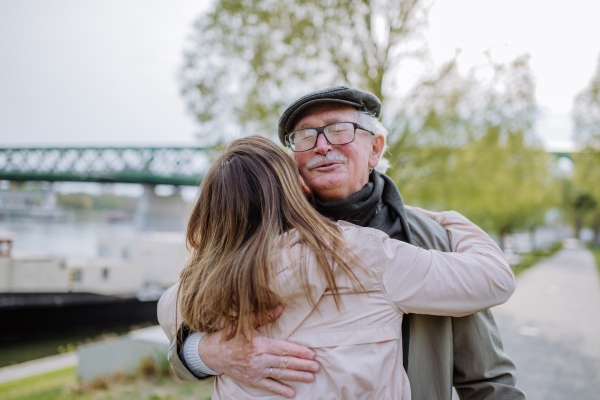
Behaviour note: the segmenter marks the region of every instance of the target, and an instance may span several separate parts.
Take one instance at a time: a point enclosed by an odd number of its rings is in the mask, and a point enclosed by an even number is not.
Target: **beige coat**
[[[287,383],[294,387],[297,399],[410,399],[410,386],[405,372],[402,367],[401,322],[404,313],[462,316],[505,302],[515,290],[516,284],[512,272],[501,251],[488,235],[455,211],[435,214],[417,210],[435,219],[448,230],[453,251],[463,254],[444,253],[433,250],[427,251],[390,238],[379,230],[362,228],[343,222],[338,223],[354,252],[366,266],[366,271],[355,266],[354,271],[367,292],[355,295],[346,276],[337,276],[344,307],[338,312],[332,297],[318,273],[313,262],[309,262],[309,279],[318,309],[312,307],[298,284],[292,261],[307,250],[292,236],[292,250],[282,252],[278,281],[285,293],[289,293],[286,307],[278,322],[279,329],[273,331],[271,336],[276,339],[286,340],[309,347],[315,352],[322,369],[311,384]],[[251,387],[222,374],[215,379],[212,399],[281,398],[273,393]],[[175,305],[176,286],[164,295],[159,305],[159,320],[171,340],[177,330],[172,309]]]

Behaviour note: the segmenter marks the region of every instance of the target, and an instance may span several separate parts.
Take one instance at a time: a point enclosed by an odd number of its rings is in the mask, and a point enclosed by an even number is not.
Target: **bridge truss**
[[[140,183],[197,186],[210,165],[209,158],[206,149],[191,147],[117,147],[95,148],[8,148],[0,149],[0,180],[23,181],[58,181],[120,183]]]

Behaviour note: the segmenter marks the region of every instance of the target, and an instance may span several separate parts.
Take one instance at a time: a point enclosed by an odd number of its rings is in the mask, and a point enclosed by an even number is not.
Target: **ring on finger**
[[[272,377],[273,368],[271,366],[269,374],[269,378],[273,378]]]

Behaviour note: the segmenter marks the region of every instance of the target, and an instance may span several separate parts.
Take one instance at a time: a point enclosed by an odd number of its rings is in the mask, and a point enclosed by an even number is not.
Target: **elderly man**
[[[386,144],[387,131],[379,121],[381,106],[380,100],[370,93],[344,87],[333,87],[306,95],[289,106],[279,120],[279,139],[291,150],[290,154],[296,160],[307,184],[315,195],[315,206],[325,216],[379,229],[393,238],[405,241],[427,249],[450,251],[450,243],[445,229],[432,220],[405,209],[397,188],[391,179],[374,169],[387,163],[382,157]],[[525,395],[515,387],[515,367],[503,352],[500,336],[491,312],[489,310],[461,318],[420,315],[409,315],[402,326],[404,365],[410,380],[413,400],[450,400],[453,385],[462,399],[525,399]],[[172,342],[169,359],[175,372],[180,379],[195,380],[222,373],[291,398],[294,391],[282,382],[286,380],[310,383],[319,367],[311,350],[291,343],[259,337],[255,339],[253,352],[241,353],[229,342],[220,342],[220,334],[205,335],[198,333],[180,332]],[[159,303],[159,318],[161,322],[174,318],[175,290],[168,290]],[[360,366],[361,359],[354,360]]]

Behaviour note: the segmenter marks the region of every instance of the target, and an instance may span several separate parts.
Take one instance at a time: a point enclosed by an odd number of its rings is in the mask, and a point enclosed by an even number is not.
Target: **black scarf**
[[[315,198],[315,206],[321,214],[334,220],[343,220],[364,227],[370,227],[381,230],[394,239],[411,242],[410,232],[402,200],[397,187],[391,179],[383,174],[373,171],[369,177],[369,181],[360,191],[345,199],[337,202],[325,203]]]
[[[324,203],[315,198],[315,207],[321,214],[334,220],[343,220],[360,226],[378,229],[388,234],[391,238],[411,243],[411,236],[403,203],[396,185],[389,177],[374,170],[369,174],[369,181],[360,191],[341,201],[330,203]],[[405,315],[402,324],[403,367],[408,372],[408,355],[410,335],[410,322],[407,314]]]

